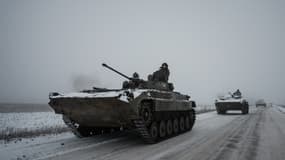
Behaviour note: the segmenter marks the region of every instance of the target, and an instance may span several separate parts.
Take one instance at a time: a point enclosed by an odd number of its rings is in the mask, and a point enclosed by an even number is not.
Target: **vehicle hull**
[[[133,109],[130,104],[120,100],[114,97],[109,97],[107,98],[56,98],[51,100],[49,104],[55,111],[55,113],[60,114],[66,115],[75,122],[84,126],[93,127],[116,127],[125,126],[131,123],[130,119],[127,117],[132,117],[136,115],[135,111]]]
[[[233,111],[239,110],[244,114],[248,114],[249,106],[247,102],[246,101],[243,101],[239,102],[216,102],[215,105],[216,109],[218,114],[224,114],[228,111],[231,110],[235,110]]]

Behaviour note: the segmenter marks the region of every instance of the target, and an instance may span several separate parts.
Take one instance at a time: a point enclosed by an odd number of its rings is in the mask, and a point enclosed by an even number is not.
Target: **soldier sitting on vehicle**
[[[168,82],[169,74],[170,74],[167,63],[163,63],[158,71],[155,71],[152,76],[152,80],[155,81],[167,82],[166,83]]]
[[[237,91],[233,93],[233,97],[241,97],[242,95],[239,89],[237,89]]]
[[[134,72],[133,75],[132,80],[128,81],[124,81],[123,84],[123,89],[125,89],[132,88],[130,89],[138,88],[139,84],[140,86],[140,81],[139,74],[136,72]]]

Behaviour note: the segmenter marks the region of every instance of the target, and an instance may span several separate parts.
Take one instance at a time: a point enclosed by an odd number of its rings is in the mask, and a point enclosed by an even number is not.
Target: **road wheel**
[[[184,117],[180,117],[179,124],[179,126],[180,132],[184,132],[185,130],[185,124]]]
[[[174,134],[178,134],[179,132],[179,123],[177,118],[176,117],[173,121],[173,130]]]
[[[190,121],[189,116],[186,116],[185,119],[185,129],[188,131],[190,128]]]
[[[162,120],[160,123],[159,128],[159,134],[161,138],[164,138],[166,135],[166,126],[165,121]]]
[[[166,131],[168,136],[171,136],[173,132],[173,128],[172,121],[170,120],[168,120],[166,126]]]
[[[154,141],[156,141],[158,137],[159,131],[158,132],[158,127],[156,122],[154,122],[150,125],[149,129],[149,133],[151,137],[153,140]]]
[[[146,126],[149,126],[151,124],[153,117],[153,116],[151,108],[151,104],[149,103],[142,103],[141,109],[140,111],[140,115],[142,118]]]

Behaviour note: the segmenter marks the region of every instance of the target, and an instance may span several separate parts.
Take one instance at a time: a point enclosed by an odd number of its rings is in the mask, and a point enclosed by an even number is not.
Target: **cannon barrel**
[[[122,73],[107,65],[108,64],[103,63],[102,66],[107,68],[113,71],[126,78],[129,80],[131,80],[133,79],[129,77]]]

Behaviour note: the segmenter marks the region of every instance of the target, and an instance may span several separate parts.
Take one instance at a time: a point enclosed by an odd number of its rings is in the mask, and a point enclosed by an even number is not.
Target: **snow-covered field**
[[[23,137],[29,137],[41,135],[46,134],[55,134],[63,132],[68,130],[66,126],[62,120],[62,116],[58,115],[53,112],[27,112],[23,113],[0,113],[0,126],[1,124],[0,133],[0,140],[8,140],[12,138]]]

